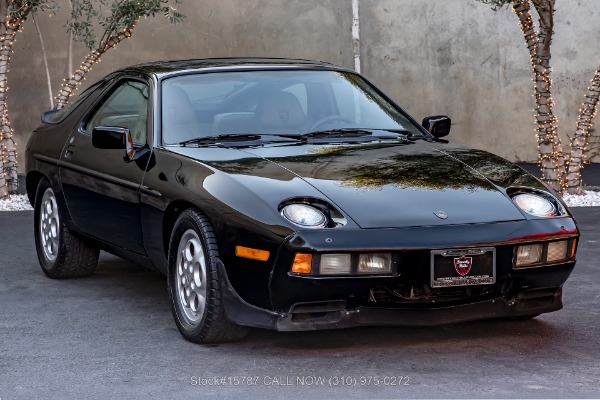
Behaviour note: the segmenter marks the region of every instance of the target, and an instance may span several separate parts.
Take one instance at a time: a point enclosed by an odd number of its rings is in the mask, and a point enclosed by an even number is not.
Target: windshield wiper
[[[261,135],[255,134],[220,134],[222,135],[209,136],[205,136],[191,139],[180,142],[179,145],[184,146],[184,147],[189,144],[197,144],[216,143],[228,141],[253,141],[261,139]]]
[[[406,129],[398,129],[394,128],[390,129],[384,128],[378,128],[377,130],[385,131],[393,133],[397,133],[401,134],[406,137],[406,138],[411,140],[413,139],[417,139],[426,138],[426,136],[422,135],[416,135],[412,132]]]
[[[308,138],[331,137],[341,138],[346,137],[350,138],[366,136],[371,136],[377,139],[394,139],[404,141],[409,141],[411,138],[411,132],[407,130],[401,129],[357,128],[342,128],[338,129],[323,130],[311,132],[301,135],[303,142],[306,142]],[[398,136],[384,135],[373,134],[377,131],[384,131],[398,134]]]
[[[372,131],[358,128],[339,128],[337,129],[320,130],[306,133],[299,136],[306,138],[320,137],[343,136],[361,136],[372,135]]]

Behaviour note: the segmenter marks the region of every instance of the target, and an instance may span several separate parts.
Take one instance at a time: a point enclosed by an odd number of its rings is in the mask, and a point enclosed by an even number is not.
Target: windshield
[[[292,70],[203,73],[175,77],[164,80],[162,86],[162,122],[163,142],[168,145],[208,136],[243,134],[300,135],[318,131],[342,129],[356,129],[405,131],[413,135],[422,135],[422,131],[417,127],[402,113],[380,95],[358,75],[336,71]]]

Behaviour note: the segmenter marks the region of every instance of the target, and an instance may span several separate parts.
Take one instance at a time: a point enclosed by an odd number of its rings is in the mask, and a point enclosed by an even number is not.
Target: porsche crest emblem
[[[441,211],[434,211],[434,215],[441,219],[447,219],[448,217],[447,213],[443,211],[439,210]]]
[[[454,264],[456,272],[460,275],[463,276],[467,275],[471,269],[472,263],[472,257],[463,257],[465,256],[461,257],[454,258]]]

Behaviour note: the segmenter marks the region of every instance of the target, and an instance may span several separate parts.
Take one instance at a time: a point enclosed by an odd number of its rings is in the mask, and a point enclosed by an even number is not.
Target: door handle
[[[74,145],[69,145],[65,151],[64,156],[65,158],[69,158],[73,155],[75,147]]]

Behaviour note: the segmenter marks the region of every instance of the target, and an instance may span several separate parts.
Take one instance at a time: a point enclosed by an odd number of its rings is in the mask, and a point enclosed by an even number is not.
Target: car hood
[[[234,150],[244,155],[245,162],[243,172],[239,168],[229,171],[231,162],[214,160],[207,163],[213,167],[224,172],[236,174],[236,180],[243,185],[246,179],[249,187],[253,181],[250,176],[281,180],[283,176],[299,178],[309,184],[321,194],[344,212],[362,228],[378,228],[431,225],[482,223],[525,219],[525,217],[507,196],[502,188],[512,176],[512,182],[540,185],[535,179],[515,165],[488,153],[447,144],[430,143],[421,140],[411,144],[395,142],[317,145],[313,144],[268,146]],[[492,180],[469,165],[482,166],[492,176]]]
[[[412,144],[390,143],[380,143],[316,146],[312,145],[252,149],[248,151],[257,156],[273,162],[305,180],[340,208],[362,228],[380,228],[404,226],[477,223],[525,219],[523,215],[499,187],[473,168],[458,158],[470,156],[467,162],[475,164],[487,158],[486,167],[496,173],[510,171],[510,165],[488,159],[496,157],[484,152],[468,150],[462,147],[418,141]],[[497,167],[490,169],[490,162]],[[520,170],[519,175],[526,174]]]

